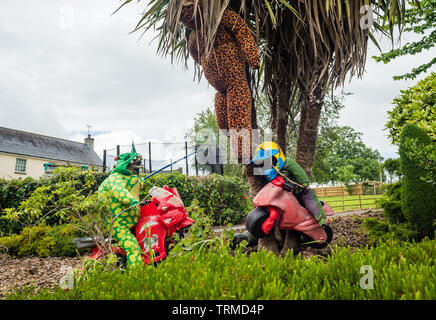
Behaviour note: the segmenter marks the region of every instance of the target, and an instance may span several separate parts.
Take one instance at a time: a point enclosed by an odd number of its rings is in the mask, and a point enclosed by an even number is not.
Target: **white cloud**
[[[400,91],[415,85],[420,80],[426,76],[421,74],[417,79],[409,80],[394,81],[392,76],[401,75],[410,72],[413,68],[430,61],[432,56],[436,56],[436,47],[429,51],[425,51],[417,55],[400,57],[387,64],[374,62],[376,61],[371,57],[380,55],[379,51],[374,44],[370,43],[368,52],[368,56],[365,75],[360,79],[355,78],[349,83],[344,86],[344,91],[353,93],[353,95],[347,96],[344,101],[346,108],[341,111],[341,116],[339,120],[339,125],[347,125],[364,134],[362,140],[371,148],[379,150],[384,158],[393,157],[397,157],[397,146],[392,145],[387,137],[388,133],[384,128],[388,120],[388,116],[387,112],[393,109],[392,101],[400,95]],[[402,44],[417,40],[416,35],[404,34],[402,40]],[[390,41],[384,40],[379,42],[384,52],[390,49]]]

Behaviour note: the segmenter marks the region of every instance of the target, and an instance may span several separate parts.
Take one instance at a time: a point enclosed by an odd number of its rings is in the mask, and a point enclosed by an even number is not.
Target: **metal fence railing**
[[[196,150],[196,146],[189,145],[188,141],[178,142],[155,142],[150,141],[143,143],[135,144],[135,150],[143,156],[143,166],[140,173],[152,173],[191,153]],[[178,171],[187,175],[200,175],[203,168],[204,171],[204,166],[200,168],[199,162],[197,160],[197,155],[193,155],[170,166],[161,172],[167,172]],[[115,163],[115,158],[122,153],[131,152],[132,148],[131,144],[127,145],[118,145],[111,149],[103,150],[103,166],[105,171],[111,170]],[[208,165],[210,173],[223,173],[223,169],[214,164],[209,166]]]

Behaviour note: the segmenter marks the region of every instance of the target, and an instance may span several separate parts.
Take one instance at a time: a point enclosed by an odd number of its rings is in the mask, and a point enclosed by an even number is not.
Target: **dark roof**
[[[92,165],[102,166],[102,161],[93,149],[87,144],[37,134],[1,127],[0,128],[0,152],[22,155],[74,163]]]

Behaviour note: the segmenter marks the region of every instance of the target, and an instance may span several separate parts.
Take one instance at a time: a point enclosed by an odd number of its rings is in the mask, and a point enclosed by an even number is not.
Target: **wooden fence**
[[[385,190],[384,185],[379,182],[372,182],[374,183],[357,184],[349,187],[343,186],[322,187],[312,188],[316,193],[319,199],[327,202],[334,211],[339,212],[355,210],[370,209],[376,208],[376,200],[380,198],[380,196],[384,194]]]

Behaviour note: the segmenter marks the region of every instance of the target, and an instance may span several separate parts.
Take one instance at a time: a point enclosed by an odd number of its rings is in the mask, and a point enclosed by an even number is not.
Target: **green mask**
[[[124,175],[132,175],[132,173],[128,168],[129,166],[132,162],[137,156],[141,157],[140,153],[132,152],[130,153],[126,153],[119,155],[115,168],[113,169],[111,173],[113,173],[117,172]]]

